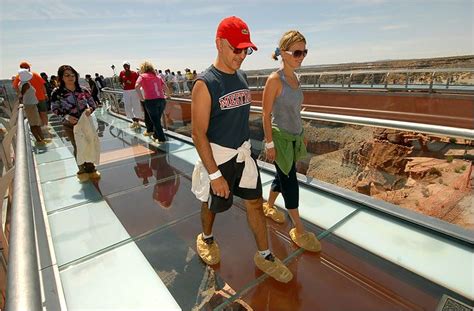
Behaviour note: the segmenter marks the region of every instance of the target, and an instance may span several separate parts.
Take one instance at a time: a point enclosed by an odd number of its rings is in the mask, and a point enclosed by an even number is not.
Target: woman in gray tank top
[[[282,57],[282,68],[270,75],[266,82],[263,97],[263,122],[265,137],[265,147],[267,160],[274,163],[277,172],[270,191],[268,202],[264,203],[263,207],[265,215],[277,222],[283,223],[285,218],[284,213],[273,206],[278,194],[282,193],[286,208],[294,225],[290,232],[290,237],[298,246],[310,251],[316,252],[321,250],[321,245],[313,233],[305,230],[299,215],[298,207],[299,201],[299,187],[296,175],[295,162],[306,155],[301,117],[301,109],[303,101],[303,93],[295,73],[295,69],[299,68],[307,53],[305,37],[297,30],[289,30],[280,39],[279,46],[273,54],[273,59],[278,60],[278,56]]]

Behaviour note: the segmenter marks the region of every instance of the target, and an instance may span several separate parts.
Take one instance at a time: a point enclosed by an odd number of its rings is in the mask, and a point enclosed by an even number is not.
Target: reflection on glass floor
[[[419,245],[409,245],[414,241],[402,240],[400,235],[392,235],[401,248],[391,248],[390,236],[369,219],[371,212],[354,203],[310,188],[302,187],[301,212],[308,228],[321,238],[323,250],[320,254],[305,253],[294,245],[288,236],[289,220],[284,224],[267,223],[271,248],[278,257],[284,259],[295,277],[289,284],[281,284],[262,274],[253,264],[256,245],[247,224],[243,201],[236,199],[233,208],[217,217],[214,232],[221,249],[221,263],[209,269],[196,255],[195,238],[200,231],[200,205],[191,192],[191,173],[198,154],[189,143],[174,138],[164,145],[158,146],[139,132],[128,128],[128,122],[97,111],[102,149],[100,170],[102,177],[97,183],[79,184],[75,176],[76,168],[70,145],[62,135],[61,125],[54,123],[55,137],[51,146],[36,150],[35,158],[47,217],[67,306],[71,309],[140,309],[163,310],[179,309],[258,310],[435,310],[444,293],[468,304],[473,295],[472,280],[465,275],[472,275],[472,249],[405,226],[415,234],[423,235]],[[449,256],[445,249],[424,254],[395,253],[411,248],[414,253],[432,247],[450,247],[459,253],[459,265],[469,264],[431,276],[430,262],[438,263],[436,256]],[[263,193],[267,193],[272,176],[262,170]],[[387,219],[385,227],[395,226],[404,227],[392,219]],[[454,281],[443,274],[452,270]],[[426,262],[414,263],[421,258]]]

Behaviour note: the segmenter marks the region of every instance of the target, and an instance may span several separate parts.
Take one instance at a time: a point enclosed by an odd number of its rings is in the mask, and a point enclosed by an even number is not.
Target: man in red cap
[[[239,70],[247,55],[258,49],[251,41],[248,26],[240,18],[233,16],[222,20],[218,26],[215,42],[218,53],[215,62],[203,73],[197,77],[192,93],[192,137],[200,157],[193,171],[192,191],[201,202],[201,217],[203,232],[197,236],[196,244],[198,253],[202,260],[211,266],[220,262],[220,251],[212,233],[212,229],[216,214],[228,210],[233,204],[233,194],[244,199],[247,212],[247,220],[255,238],[258,250],[253,259],[258,268],[277,280],[285,283],[291,280],[292,274],[286,266],[269,251],[266,225],[262,205],[262,189],[260,177],[255,160],[251,157],[249,119],[251,97],[245,74]]]
[[[47,110],[48,112],[47,100],[48,100],[45,86],[45,82],[41,76],[37,72],[32,72],[33,76],[30,82],[35,89],[36,90],[35,94],[38,101],[37,106],[42,123],[43,129],[48,126]],[[20,92],[18,88],[20,81],[19,75],[18,74],[13,82],[13,88],[18,92]],[[22,61],[19,66],[22,69],[26,69],[31,71],[31,66],[27,61]]]

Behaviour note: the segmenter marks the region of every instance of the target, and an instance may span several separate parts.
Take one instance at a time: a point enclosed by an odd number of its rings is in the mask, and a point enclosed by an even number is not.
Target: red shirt
[[[122,84],[124,90],[131,90],[135,89],[135,84],[138,78],[138,73],[137,73],[133,71],[129,71],[128,74],[124,70],[120,72],[119,77],[120,80],[119,80]]]
[[[29,81],[34,88],[35,88],[36,92],[35,94],[39,102],[40,101],[44,101],[46,98],[46,96],[44,88],[44,84],[46,83],[43,79],[38,73],[34,72],[32,72],[33,76],[31,80]],[[18,91],[18,88],[20,81],[18,73],[13,83],[13,88]]]

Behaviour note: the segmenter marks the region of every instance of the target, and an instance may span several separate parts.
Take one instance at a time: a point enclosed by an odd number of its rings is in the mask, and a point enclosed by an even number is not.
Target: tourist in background
[[[48,107],[47,102],[48,98],[44,79],[37,73],[31,71],[31,66],[28,62],[24,61],[19,64],[20,69],[26,69],[31,72],[32,72],[33,76],[30,83],[35,90],[35,94],[38,100],[37,108],[39,112],[42,123],[42,127],[43,131],[48,132],[48,119],[47,115]],[[20,82],[18,74],[13,83],[13,87],[19,92],[18,86]]]
[[[177,71],[177,79],[180,93],[184,93],[186,91],[187,87],[185,83],[185,79],[186,80],[184,75],[182,75],[181,71]]]
[[[161,123],[161,118],[166,106],[166,102],[165,97],[169,97],[169,91],[166,85],[165,81],[163,81],[161,77],[156,75],[154,67],[150,62],[144,61],[140,67],[140,75],[137,80],[135,86],[135,91],[139,98],[144,104],[146,112],[148,113],[153,125],[153,139],[159,143],[164,143],[166,140]],[[144,90],[142,95],[141,87]]]
[[[59,87],[59,83],[57,79],[57,76],[53,75],[51,75],[50,79],[50,83],[53,91],[56,87]]]
[[[53,88],[50,82],[46,73],[45,72],[41,72],[40,75],[44,81],[45,83],[45,88],[47,96],[47,101],[46,99],[47,105],[47,110],[50,111],[50,103],[51,93],[53,89]]]
[[[83,88],[79,85],[79,74],[72,66],[66,65],[61,65],[58,70],[59,87],[53,90],[51,99],[52,105],[52,112],[62,118],[62,123],[64,132],[73,146],[75,159],[78,152],[74,132],[74,128],[82,114],[89,116],[96,107],[96,103],[87,89]],[[90,179],[95,180],[100,179],[100,174],[93,163],[85,163],[78,166],[79,170],[77,176],[80,182],[84,182]]]
[[[123,99],[125,108],[126,116],[133,121],[130,127],[136,129],[140,129],[139,119],[143,117],[143,113],[138,94],[135,90],[135,85],[137,80],[139,76],[137,72],[130,70],[130,63],[124,60],[123,65],[124,70],[121,71],[119,75],[119,81],[123,88]]]
[[[91,94],[96,103],[99,107],[102,106],[98,96],[99,94],[99,90],[96,83],[92,78],[90,74],[86,74],[85,78],[89,85],[91,92]]]
[[[165,80],[164,80],[168,88],[173,95],[174,93],[173,76],[172,77],[170,69],[166,69],[165,72]]]
[[[280,55],[282,59],[282,68],[272,73],[266,81],[263,96],[263,123],[265,138],[265,148],[267,160],[274,163],[277,172],[270,191],[268,202],[263,205],[265,215],[280,223],[284,222],[284,214],[273,206],[279,192],[283,195],[285,206],[295,227],[290,230],[290,237],[298,246],[310,251],[320,251],[321,245],[313,233],[305,231],[298,211],[299,201],[299,187],[296,172],[296,162],[306,155],[306,147],[304,141],[304,134],[301,117],[301,111],[303,100],[303,93],[294,70],[299,68],[307,54],[306,41],[303,35],[294,29],[285,33],[280,40],[279,45],[275,50],[273,57],[276,61]]]
[[[186,68],[185,71],[185,76],[186,82],[185,82],[187,86],[188,91],[191,92],[192,90],[193,79],[193,75],[190,69],[188,68]]]
[[[19,90],[19,94],[18,98],[20,103],[23,104],[23,109],[29,124],[32,133],[36,140],[36,146],[43,146],[51,140],[45,140],[41,128],[41,121],[37,107],[38,101],[35,94],[35,90],[30,82],[34,75],[26,69],[20,69],[18,73],[20,82],[18,86]]]

